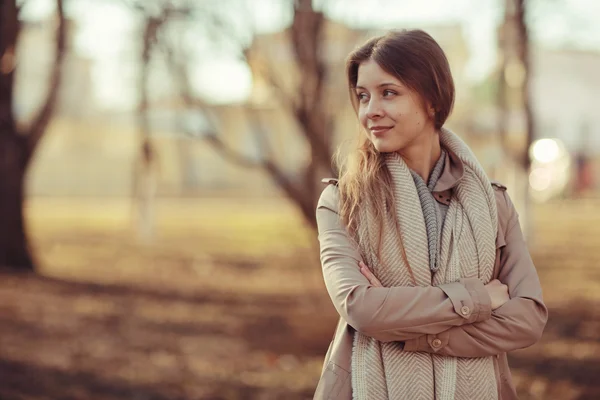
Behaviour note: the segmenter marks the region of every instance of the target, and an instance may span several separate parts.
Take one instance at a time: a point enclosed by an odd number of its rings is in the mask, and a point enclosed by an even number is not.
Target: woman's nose
[[[367,107],[367,112],[366,114],[367,118],[371,119],[375,119],[381,117],[383,114],[380,103],[377,100],[371,99],[368,104]]]

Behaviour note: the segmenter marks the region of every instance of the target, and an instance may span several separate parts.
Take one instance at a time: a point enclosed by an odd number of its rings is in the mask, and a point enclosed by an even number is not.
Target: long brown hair
[[[350,98],[355,111],[358,111],[358,100],[355,93],[359,67],[364,61],[373,60],[385,71],[395,76],[409,88],[419,94],[424,103],[434,110],[433,120],[436,129],[440,129],[450,114],[454,103],[454,85],[448,61],[442,49],[430,35],[421,30],[389,31],[386,35],[373,38],[353,51],[347,58],[346,68]],[[370,200],[371,206],[375,208],[375,217],[382,228],[385,206],[394,204],[391,177],[385,165],[384,155],[378,152],[365,134],[361,134],[357,145],[344,160],[340,147],[336,155],[341,172],[339,183],[340,193],[340,215],[352,234],[356,236],[359,220],[359,210],[366,200]],[[389,210],[395,215],[394,207]],[[378,194],[383,192],[383,198]]]

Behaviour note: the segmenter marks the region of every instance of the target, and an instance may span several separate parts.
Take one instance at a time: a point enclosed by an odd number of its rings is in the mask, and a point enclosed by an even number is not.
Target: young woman
[[[467,145],[456,135],[443,127],[454,103],[454,86],[448,62],[442,49],[427,33],[419,30],[395,31],[370,40],[351,54],[347,62],[347,75],[352,103],[364,130],[360,135],[360,143],[343,167],[340,179],[328,179],[317,208],[321,260],[326,287],[340,318],[335,335],[326,356],[315,399],[414,400],[460,400],[517,399],[506,358],[506,352],[533,345],[539,340],[547,319],[540,283],[519,227],[518,216],[504,186],[491,182]]]

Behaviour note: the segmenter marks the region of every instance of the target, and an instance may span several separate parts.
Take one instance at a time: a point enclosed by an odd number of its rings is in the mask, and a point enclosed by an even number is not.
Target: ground
[[[152,246],[138,245],[130,228],[128,203],[117,199],[98,200],[34,199],[28,205],[28,218],[40,267],[38,275],[17,275],[0,269],[0,400],[102,399],[117,400],[236,399],[311,399],[337,317],[326,294],[319,269],[315,235],[303,226],[291,207],[278,200],[234,202],[220,199],[161,200],[157,207],[157,233]],[[549,323],[540,344],[511,354],[510,362],[521,399],[600,399],[600,259],[600,201],[580,200],[535,207],[532,219],[534,227],[530,245],[550,310]]]

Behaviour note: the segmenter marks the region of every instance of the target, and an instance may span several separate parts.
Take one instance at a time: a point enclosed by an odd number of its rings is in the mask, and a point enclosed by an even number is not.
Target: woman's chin
[[[384,143],[380,142],[381,143],[374,142],[374,146],[377,151],[381,153],[389,153],[393,152],[398,151],[398,150],[397,146],[393,146],[388,143]]]

